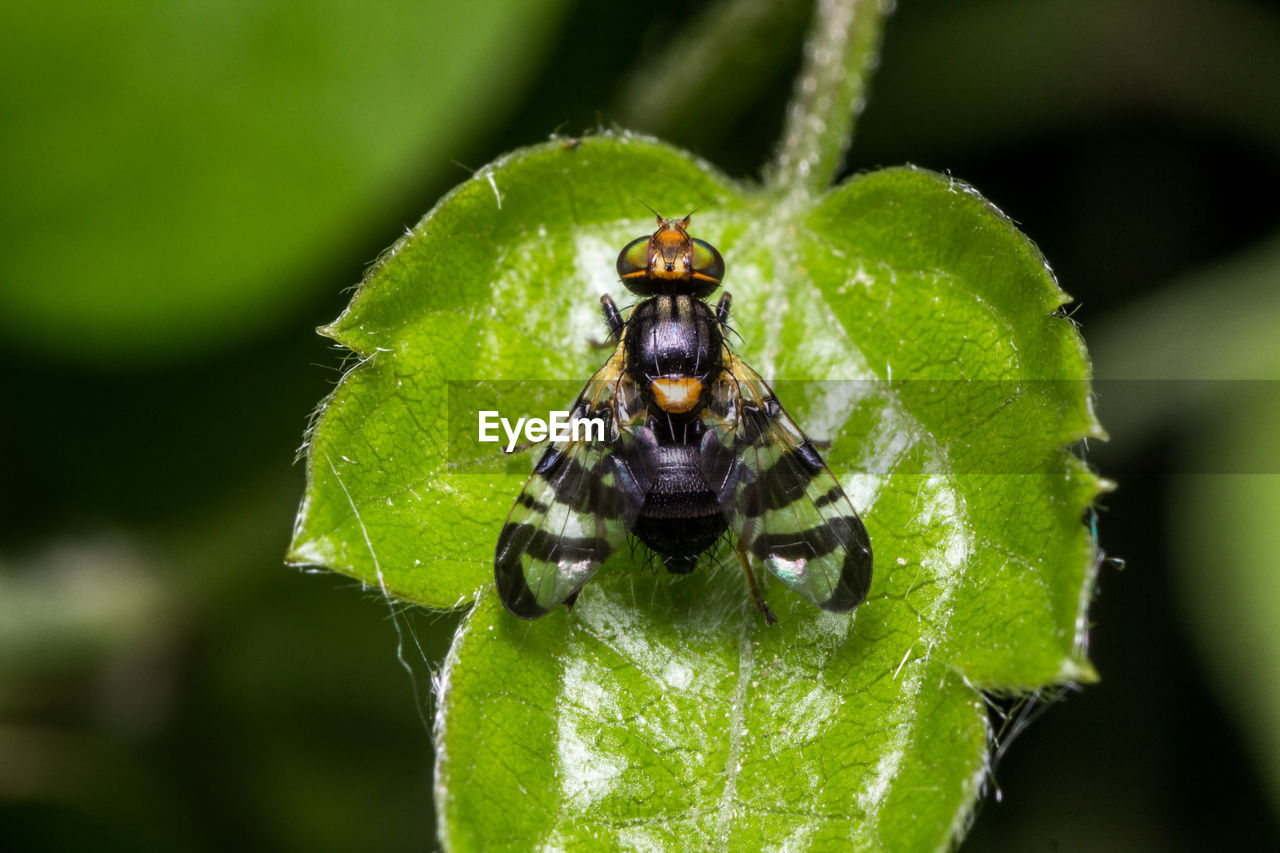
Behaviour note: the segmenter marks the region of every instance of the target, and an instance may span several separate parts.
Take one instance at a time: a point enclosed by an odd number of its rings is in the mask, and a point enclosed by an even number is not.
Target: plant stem
[[[866,78],[876,61],[884,17],[892,8],[892,0],[817,0],[814,18],[805,45],[804,65],[788,106],[784,133],[773,162],[766,168],[765,187],[804,197],[822,191],[836,178],[852,139],[854,123],[865,102]]]

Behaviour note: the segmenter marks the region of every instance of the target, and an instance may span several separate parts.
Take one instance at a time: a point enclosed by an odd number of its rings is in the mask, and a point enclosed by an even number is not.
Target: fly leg
[[[758,608],[764,616],[767,625],[775,624],[777,619],[763,598],[758,588],[754,574],[750,568],[744,547],[740,541],[735,548],[750,590]]]
[[[601,296],[601,303],[602,311],[608,330],[608,336],[606,340],[600,341],[593,339],[588,340],[589,345],[594,349],[601,350],[615,347],[620,341],[625,322],[612,299],[607,294]]]
[[[729,318],[731,298],[730,292],[725,291],[718,301],[715,311],[716,317],[721,326],[727,326]]]
[[[624,322],[618,309],[609,295],[601,295],[601,305],[604,318],[609,330],[609,334],[615,343],[620,340]]]

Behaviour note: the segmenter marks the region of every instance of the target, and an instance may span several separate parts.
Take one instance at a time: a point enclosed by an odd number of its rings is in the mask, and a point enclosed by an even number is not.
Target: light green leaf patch
[[[1055,312],[1066,300],[1038,252],[994,207],[961,183],[913,168],[865,174],[811,202],[748,191],[683,153],[641,138],[605,136],[523,150],[488,167],[447,197],[373,269],[345,314],[324,331],[359,357],[322,410],[309,443],[309,483],[289,558],[349,573],[397,598],[443,608],[478,600],[456,639],[441,680],[437,779],[442,838],[448,849],[925,849],[946,847],[962,831],[985,776],[991,737],[981,690],[1021,691],[1094,676],[1084,653],[1085,615],[1098,554],[1082,517],[1103,485],[1067,448],[1101,432],[1089,404],[1089,366],[1078,333]],[[492,591],[492,560],[498,531],[532,465],[532,453],[505,459],[492,445],[465,445],[486,392],[520,415],[569,406],[575,391],[605,359],[598,296],[631,304],[613,269],[620,246],[654,227],[640,200],[676,217],[700,206],[690,230],[724,252],[738,353],[773,384],[780,400],[813,438],[866,522],[877,561],[869,600],[850,615],[821,612],[766,577],[763,589],[781,624],[765,628],[727,546],[687,578],[668,575],[638,551],[616,554],[586,587],[576,605],[529,624],[505,613]]]

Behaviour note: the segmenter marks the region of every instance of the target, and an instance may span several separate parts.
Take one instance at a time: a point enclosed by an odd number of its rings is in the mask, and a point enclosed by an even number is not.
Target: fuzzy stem
[[[784,133],[773,162],[766,168],[765,187],[807,197],[822,191],[836,178],[852,140],[854,123],[865,102],[866,78],[876,61],[884,17],[892,9],[892,0],[817,0],[815,15],[805,45],[804,65],[788,106]]]

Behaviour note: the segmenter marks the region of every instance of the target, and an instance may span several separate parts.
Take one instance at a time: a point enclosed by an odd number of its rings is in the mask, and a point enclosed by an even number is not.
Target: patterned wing
[[[561,603],[570,603],[602,563],[622,544],[641,507],[645,489],[618,450],[628,438],[626,429],[636,418],[629,413],[638,398],[632,382],[626,376],[622,346],[591,379],[574,406],[572,418],[601,418],[606,422],[603,440],[594,435],[552,443],[544,452],[506,520],[498,540],[495,559],[495,580],[502,603],[515,615],[529,620],[545,614]]]
[[[715,490],[729,526],[746,550],[764,562],[769,571],[805,598],[825,610],[847,612],[865,599],[872,575],[872,553],[866,529],[839,484],[806,436],[781,406],[766,383],[737,356],[730,354],[711,392],[710,411],[700,457],[704,476]]]

